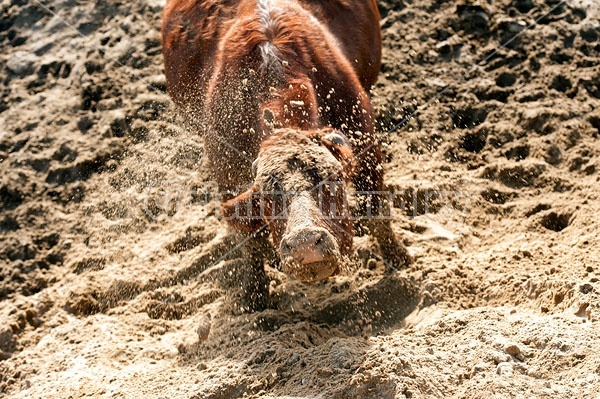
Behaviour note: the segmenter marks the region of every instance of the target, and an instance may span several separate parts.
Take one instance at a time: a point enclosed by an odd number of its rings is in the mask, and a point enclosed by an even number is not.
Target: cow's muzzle
[[[339,268],[340,251],[333,235],[323,228],[304,228],[293,231],[283,236],[280,246],[281,261],[283,272],[303,282],[316,282],[327,278],[337,273]]]

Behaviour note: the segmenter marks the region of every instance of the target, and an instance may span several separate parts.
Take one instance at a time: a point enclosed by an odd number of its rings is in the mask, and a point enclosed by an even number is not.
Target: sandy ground
[[[356,237],[356,253],[344,274],[316,285],[302,285],[269,268],[273,298],[269,311],[241,314],[232,295],[241,263],[236,237],[218,219],[217,207],[202,162],[202,139],[186,131],[165,91],[159,36],[161,1],[0,0],[0,396],[8,398],[235,398],[240,397],[385,398],[600,398],[600,223],[600,6],[597,1],[508,0],[461,3],[445,1],[390,0],[380,2],[385,49],[381,77],[373,92],[388,161],[386,181],[395,195],[394,226],[417,261],[409,269],[386,275],[369,236]],[[409,115],[413,116],[400,130],[383,133]]]

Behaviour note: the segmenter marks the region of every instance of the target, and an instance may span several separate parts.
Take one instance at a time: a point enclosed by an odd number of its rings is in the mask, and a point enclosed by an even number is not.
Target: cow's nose
[[[280,250],[282,270],[287,274],[303,282],[316,282],[327,278],[335,274],[339,269],[339,263],[340,253],[334,237],[327,230],[320,228],[305,228],[293,231],[285,235],[282,240],[280,246]]]
[[[318,229],[308,229],[308,228],[292,232],[283,237],[280,248],[282,258],[291,258],[299,264],[307,264],[324,261],[331,258],[335,251],[335,245],[333,239],[329,233],[324,230]]]

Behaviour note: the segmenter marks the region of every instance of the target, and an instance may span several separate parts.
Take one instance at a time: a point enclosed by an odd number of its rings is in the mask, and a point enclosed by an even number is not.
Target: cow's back
[[[202,109],[204,105],[204,97],[211,74],[216,50],[222,36],[238,14],[248,7],[265,0],[168,0],[163,12],[162,40],[167,88],[173,100],[180,108],[194,112]],[[380,67],[381,51],[381,36],[379,26],[379,14],[375,0],[294,0],[314,15],[335,37],[342,51],[355,70],[362,85],[367,91],[374,84]]]
[[[315,17],[329,29],[340,45],[343,52],[354,68],[364,89],[368,91],[375,82],[381,65],[381,33],[379,25],[380,16],[377,5],[375,0],[297,0],[301,5],[312,12]]]

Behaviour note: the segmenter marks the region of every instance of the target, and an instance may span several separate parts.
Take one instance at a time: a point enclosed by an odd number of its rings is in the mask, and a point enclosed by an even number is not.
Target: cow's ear
[[[354,157],[350,143],[346,136],[342,133],[336,130],[331,130],[329,131],[325,131],[321,137],[321,141],[342,164],[345,170],[351,171],[354,165]]]
[[[248,190],[233,198],[225,202],[221,206],[221,211],[224,218],[232,227],[241,231],[252,232],[258,230],[265,225],[264,210],[264,201],[262,193],[253,186]]]

